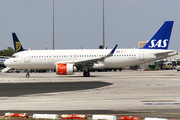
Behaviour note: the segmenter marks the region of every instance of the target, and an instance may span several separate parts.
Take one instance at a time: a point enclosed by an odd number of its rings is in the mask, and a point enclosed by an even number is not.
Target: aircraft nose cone
[[[5,60],[4,64],[7,68],[10,64],[10,61],[8,59],[6,60]]]

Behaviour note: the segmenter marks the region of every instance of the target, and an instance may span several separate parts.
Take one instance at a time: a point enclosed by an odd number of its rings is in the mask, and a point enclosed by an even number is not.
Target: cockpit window
[[[11,55],[11,58],[15,58],[14,54],[12,57]]]
[[[12,55],[11,58],[18,58],[18,55]]]

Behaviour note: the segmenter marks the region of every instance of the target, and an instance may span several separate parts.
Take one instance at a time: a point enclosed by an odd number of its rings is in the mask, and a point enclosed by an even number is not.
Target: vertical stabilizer
[[[15,33],[12,33],[13,40],[14,46],[15,53],[16,52],[24,51],[24,50],[20,42]]]
[[[164,23],[154,35],[149,41],[146,45],[139,49],[168,49],[168,47],[170,40],[171,33],[174,21],[165,21]]]

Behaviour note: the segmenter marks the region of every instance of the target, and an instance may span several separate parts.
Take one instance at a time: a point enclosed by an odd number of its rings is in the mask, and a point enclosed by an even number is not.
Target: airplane
[[[12,36],[14,45],[14,49],[16,53],[21,51],[25,51],[24,50],[20,42],[15,33],[12,33]],[[0,68],[5,68],[6,66],[4,64],[5,60],[9,58],[11,56],[0,56]],[[5,72],[9,70],[10,69],[8,66],[8,68],[1,70]]]
[[[7,66],[4,65],[5,60],[9,58],[8,56],[0,56],[0,69],[3,69]],[[2,71],[3,70],[1,70],[1,71]]]
[[[119,68],[123,67],[136,65],[145,63],[153,61],[172,56],[178,54],[178,52],[174,50],[167,50],[168,48],[169,43],[172,29],[174,21],[165,21],[163,24],[145,46],[139,49],[116,49],[118,45],[116,44],[113,49],[96,49],[64,50],[33,50],[23,51],[13,54],[11,58],[5,61],[5,65],[12,68],[21,69],[27,69],[28,73],[27,71],[26,78],[30,77],[29,72],[30,69],[56,69],[56,74],[59,75],[71,75],[75,72],[79,70],[85,71],[83,73],[84,77],[89,77],[90,75],[89,70],[93,69],[106,68]]]
[[[0,68],[5,68],[7,66],[4,65],[4,61],[7,59],[3,58],[0,58]]]

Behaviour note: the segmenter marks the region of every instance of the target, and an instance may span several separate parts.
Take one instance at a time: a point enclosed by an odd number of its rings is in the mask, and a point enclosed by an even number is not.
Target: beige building
[[[138,48],[140,48],[144,46],[149,40],[145,41],[147,42],[144,41],[138,42]]]

